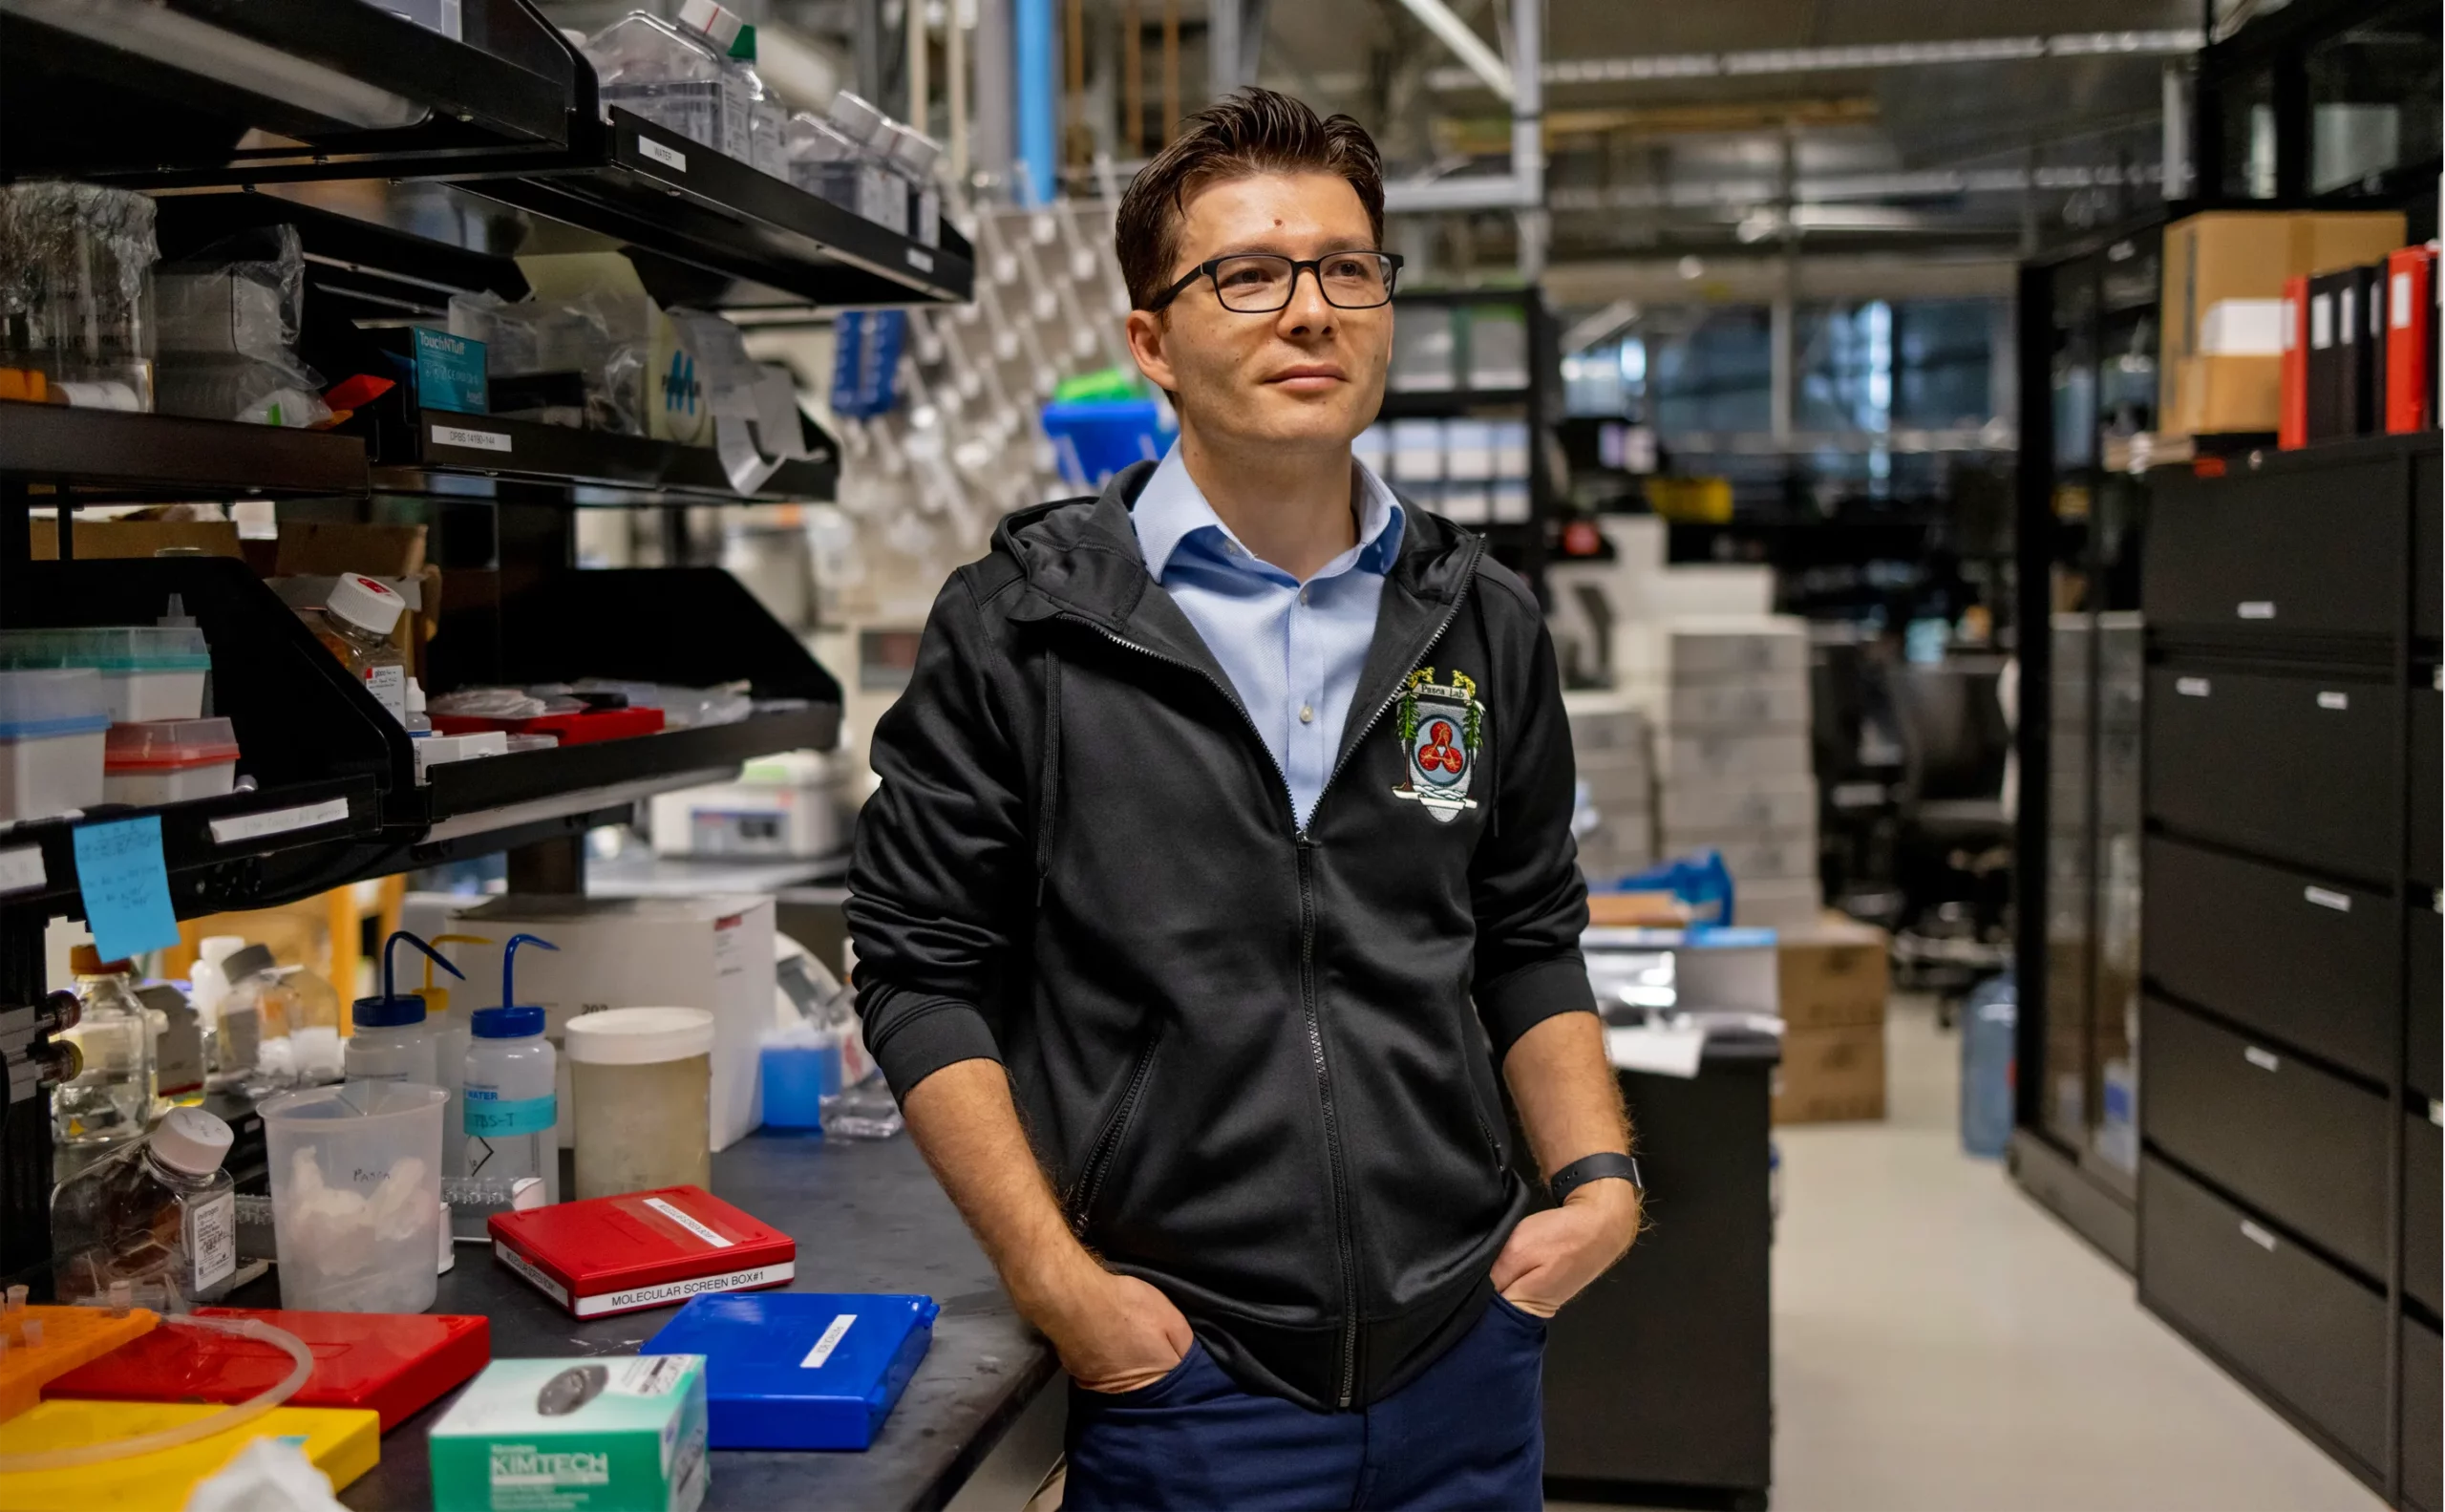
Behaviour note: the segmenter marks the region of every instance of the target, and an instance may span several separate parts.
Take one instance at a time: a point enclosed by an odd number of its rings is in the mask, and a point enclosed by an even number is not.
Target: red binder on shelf
[[[202,1308],[198,1315],[261,1320],[297,1335],[315,1356],[311,1373],[287,1406],[374,1410],[385,1434],[478,1372],[490,1361],[489,1320],[478,1315],[383,1314]],[[165,1325],[47,1384],[44,1395],[53,1399],[240,1402],[276,1384],[293,1368],[290,1355],[262,1341]]]
[[[2307,278],[2297,276],[2286,280],[2281,305],[2282,325],[2278,443],[2280,449],[2296,449],[2307,444]]]
[[[2438,421],[2433,411],[2435,304],[2434,293],[2437,253],[2430,246],[2401,248],[2391,254],[2385,267],[2388,284],[2383,429],[2392,435],[2432,429]]]

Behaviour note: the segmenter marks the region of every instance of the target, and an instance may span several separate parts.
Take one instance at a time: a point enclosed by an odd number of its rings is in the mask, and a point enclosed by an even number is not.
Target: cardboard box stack
[[[1776,948],[1778,1002],[1785,1028],[1773,1104],[1773,1120],[1777,1123],[1882,1119],[1885,1111],[1884,1017],[1889,980],[1888,939],[1882,931],[1828,912],[1805,926],[1781,931]]]
[[[1670,859],[1711,849],[1721,852],[1734,879],[1735,924],[1780,928],[1807,926],[1823,906],[1818,865],[1818,803],[1810,735],[1809,639],[1804,621],[1787,616],[1687,615],[1627,627],[1617,642],[1623,660],[1616,670],[1631,706],[1644,709],[1653,726],[1658,856]]]
[[[2404,243],[2405,220],[2398,211],[2289,212],[2234,211],[2197,214],[2169,225],[2164,234],[2158,433],[2160,439],[2215,433],[2273,433],[2280,430],[2285,324],[2282,306],[2287,281],[2383,260]]]
[[[1580,866],[1592,884],[1605,884],[1652,865],[1655,854],[1650,727],[1647,716],[1628,695],[1610,692],[1572,692],[1563,696],[1583,804],[1578,845]]]

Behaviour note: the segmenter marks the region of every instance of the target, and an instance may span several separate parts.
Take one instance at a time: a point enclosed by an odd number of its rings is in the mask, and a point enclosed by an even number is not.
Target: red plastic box
[[[515,735],[545,735],[558,736],[563,747],[661,732],[666,722],[663,710],[650,708],[629,708],[550,714],[521,720],[436,714],[431,715],[436,734],[456,735],[498,731]]]
[[[296,1334],[314,1355],[313,1368],[289,1406],[372,1410],[378,1414],[384,1434],[483,1369],[490,1359],[489,1321],[482,1316],[243,1310],[198,1308],[198,1316],[257,1319]],[[228,1402],[245,1401],[281,1381],[294,1366],[288,1354],[265,1342],[167,1324],[45,1385],[46,1398]]]
[[[497,1257],[576,1316],[594,1317],[676,1305],[702,1293],[755,1289],[786,1285],[795,1275],[796,1241],[695,1186],[677,1186],[497,1214],[488,1221]]]

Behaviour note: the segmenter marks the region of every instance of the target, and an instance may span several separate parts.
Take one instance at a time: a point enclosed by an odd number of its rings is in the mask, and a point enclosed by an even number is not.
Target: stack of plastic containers
[[[19,822],[96,805],[104,795],[103,762],[105,735],[111,722],[98,673],[91,669],[0,671],[0,820]]]
[[[153,806],[196,798],[225,795],[233,790],[239,749],[230,721],[223,716],[115,724],[107,732],[104,758],[103,798],[107,802]]]
[[[895,120],[857,94],[844,90],[835,97],[828,115],[833,133],[859,149],[855,178],[857,197],[852,208],[862,217],[930,245],[940,244],[940,192],[933,174],[943,150],[921,132]],[[805,127],[813,118],[802,117],[794,139],[793,174],[802,186],[814,187],[798,176],[799,155],[835,144],[819,140]],[[834,194],[823,195],[847,204]]]
[[[196,717],[200,713],[211,661],[202,630],[190,626],[113,626],[0,631],[0,669],[81,668],[97,671],[104,706],[114,723]]]

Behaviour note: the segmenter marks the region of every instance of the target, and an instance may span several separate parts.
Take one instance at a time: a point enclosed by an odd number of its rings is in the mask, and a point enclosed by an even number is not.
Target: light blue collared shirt
[[[1372,637],[1387,572],[1400,550],[1403,509],[1387,486],[1367,466],[1354,460],[1357,543],[1324,565],[1304,585],[1282,568],[1256,558],[1222,523],[1186,470],[1176,443],[1142,488],[1133,510],[1133,524],[1149,572],[1179,605],[1227,676],[1284,775],[1304,830],[1330,775]]]

